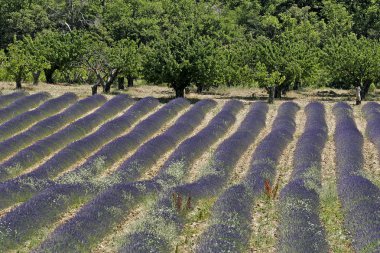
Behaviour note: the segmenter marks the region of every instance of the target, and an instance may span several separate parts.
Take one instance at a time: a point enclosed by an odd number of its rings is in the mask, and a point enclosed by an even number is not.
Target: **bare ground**
[[[252,206],[252,232],[249,250],[251,252],[269,252],[267,253],[275,252],[277,221],[277,211],[278,199],[269,199],[265,196],[263,196]],[[278,185],[279,193],[286,183],[289,181],[292,170],[292,159],[296,146],[298,139],[303,133],[306,117],[304,111],[304,105],[301,105],[301,109],[297,113],[295,117],[296,129],[292,140],[285,149],[280,157],[277,167],[277,175],[275,181]]]
[[[344,219],[340,203],[337,194],[336,184],[335,147],[334,141],[335,123],[335,119],[332,111],[333,103],[325,104],[326,114],[326,120],[328,127],[328,139],[322,153],[322,159],[321,176],[322,188],[320,194],[320,200],[321,204],[320,211],[320,217],[326,232],[326,238],[329,244],[330,252],[333,253],[347,253],[354,252],[351,247],[351,243],[345,230],[343,225],[344,223]]]

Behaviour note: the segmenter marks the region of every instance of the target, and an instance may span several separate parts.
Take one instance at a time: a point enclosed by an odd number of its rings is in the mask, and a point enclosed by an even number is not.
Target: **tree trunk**
[[[41,72],[42,71],[36,71],[38,72],[34,72],[32,73],[33,77],[33,85],[38,85],[39,83],[39,79]]]
[[[275,90],[276,90],[275,86],[274,86],[267,88],[267,89],[269,97],[268,98],[268,102],[269,104],[273,104],[274,102],[275,94]]]
[[[96,95],[97,94],[98,84],[93,85],[91,87],[92,91],[92,95]]]
[[[361,90],[361,99],[363,100],[365,99],[367,94],[368,94],[371,83],[371,81],[367,80],[364,83],[364,84]]]
[[[197,93],[200,94],[202,93],[203,89],[203,85],[197,85]]]
[[[16,89],[22,89],[22,78],[16,78]]]
[[[127,77],[128,87],[133,87],[134,85],[134,78],[131,76],[129,76]]]
[[[57,68],[51,68],[49,69],[45,69],[44,71],[46,79],[46,82],[50,84],[56,83],[55,82],[53,78],[53,75],[56,69]]]
[[[124,90],[125,88],[124,84],[125,82],[125,78],[123,77],[118,77],[118,89],[120,90]]]
[[[274,87],[274,98],[280,99],[281,97],[282,99],[282,90],[279,85],[279,87],[275,87],[274,85],[273,89]]]
[[[111,88],[112,83],[113,83],[116,78],[118,74],[118,70],[116,69],[115,69],[111,71],[110,75],[105,83],[104,82],[103,88],[103,92],[105,93],[109,93]]]
[[[174,87],[176,95],[176,98],[183,97],[184,97],[184,88],[182,87]]]

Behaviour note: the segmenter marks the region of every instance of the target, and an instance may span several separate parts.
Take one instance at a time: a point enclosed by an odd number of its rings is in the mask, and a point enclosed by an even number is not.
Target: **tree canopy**
[[[100,1],[82,0],[57,1],[53,0],[0,0],[0,70],[21,87],[21,81],[32,79],[37,84],[40,77],[48,83],[61,82],[89,82],[93,87],[102,86],[104,92],[109,92],[114,81],[127,79],[130,86],[137,77],[153,84],[166,84],[174,89],[177,96],[183,96],[186,88],[193,86],[199,92],[217,85],[261,87],[279,97],[289,90],[307,87],[327,86],[348,89],[361,84],[364,97],[371,84],[379,85],[380,1],[308,0],[299,1],[289,0],[199,0],[195,1],[179,0],[104,0]]]

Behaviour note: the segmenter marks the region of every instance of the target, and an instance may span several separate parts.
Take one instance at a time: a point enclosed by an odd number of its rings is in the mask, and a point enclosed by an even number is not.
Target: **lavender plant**
[[[136,204],[151,196],[156,196],[158,192],[169,187],[179,181],[185,176],[187,167],[197,158],[231,126],[235,120],[234,116],[242,107],[242,103],[235,101],[231,101],[224,106],[222,111],[216,116],[211,121],[208,125],[194,136],[181,143],[179,147],[175,150],[161,169],[161,173],[152,180],[137,182],[116,184],[98,196],[77,213],[77,215],[66,224],[56,229],[49,239],[44,242],[39,250],[43,251],[48,250],[71,250],[75,251],[81,249],[89,250],[112,229],[113,225],[122,219],[124,215],[130,211]],[[172,130],[168,129],[169,133],[185,122],[192,119],[183,118],[178,120],[179,126],[173,125]],[[94,227],[99,227],[99,221],[102,228],[98,229],[94,233]],[[194,112],[189,111],[189,115],[194,115]],[[217,134],[212,134],[213,131],[217,131]],[[193,155],[189,155],[192,151]],[[112,211],[112,215],[108,215]],[[70,244],[66,243],[70,240]]]
[[[91,152],[96,148],[116,137],[129,128],[146,114],[158,106],[159,102],[156,98],[147,97],[134,104],[121,116],[104,124],[95,132],[83,138],[68,145],[47,161],[29,173],[20,176],[14,179],[4,182],[0,184],[0,209],[5,208],[15,203],[24,201],[31,197],[34,194],[46,188],[54,182],[50,181],[61,172],[68,168],[83,158],[84,152]],[[87,143],[91,143],[93,145],[87,145]]]
[[[28,96],[22,97],[18,99],[11,104],[4,108],[0,109],[0,124],[10,119],[39,105],[49,98],[51,96],[47,93],[45,92],[41,92]]]
[[[174,246],[173,243],[180,233],[184,225],[183,211],[190,208],[192,203],[202,198],[212,196],[221,190],[223,183],[225,183],[231,171],[243,153],[254,140],[260,131],[265,125],[265,118],[268,108],[266,104],[262,103],[255,103],[238,129],[233,135],[220,144],[211,160],[206,174],[202,175],[199,179],[192,183],[178,185],[178,183],[163,193],[159,200],[150,210],[144,218],[127,238],[125,244],[120,250],[120,252],[167,252],[173,250]],[[159,229],[165,224],[166,230]]]
[[[103,123],[116,114],[125,109],[133,103],[133,100],[124,95],[118,95],[107,102],[101,107],[94,112],[76,121],[65,128],[52,135],[45,138],[18,152],[17,154],[1,164],[0,165],[0,182],[11,178],[23,171],[57,150],[65,146],[71,142],[81,138],[94,128]]]
[[[21,91],[19,92],[13,92],[9,94],[3,95],[0,96],[0,108],[1,108],[5,107],[14,102],[18,99],[23,97],[27,95],[28,95],[28,93]]]
[[[257,198],[264,192],[265,186],[265,182],[273,182],[276,171],[276,165],[282,152],[293,137],[296,125],[294,119],[299,107],[296,103],[288,102],[281,105],[272,126],[272,130],[260,143],[252,156],[248,173],[242,181],[224,191],[215,203],[213,207],[210,226],[206,230],[200,237],[201,238],[196,248],[196,252],[241,252],[246,249],[251,231],[249,222],[251,217],[251,207]]]
[[[353,240],[353,246],[357,252],[376,252],[380,251],[380,189],[370,181],[360,174],[363,166],[363,137],[357,128],[352,116],[352,110],[346,103],[337,103],[334,107],[334,114],[336,118],[335,140],[336,154],[336,160],[338,177],[337,182],[338,195],[343,208],[345,219],[345,225]],[[376,124],[378,105],[371,103],[362,108],[365,112],[368,122],[367,134],[372,137],[376,136],[375,132],[377,127],[372,128],[371,124]]]
[[[277,229],[278,239],[277,248],[278,252],[328,252],[328,245],[325,236],[325,232],[323,227],[319,218],[320,202],[318,193],[321,187],[321,155],[328,136],[325,118],[325,111],[322,104],[314,102],[307,105],[305,111],[307,118],[304,132],[300,137],[297,142],[293,160],[293,169],[289,183],[284,188],[280,193],[279,208],[279,225]]]
[[[72,104],[77,101],[77,96],[73,93],[67,93],[59,97],[51,99],[47,101],[35,109],[20,114],[8,121],[7,121],[0,125],[0,142],[8,138],[33,124],[42,120],[57,113],[66,107]]]
[[[96,95],[83,99],[79,101],[62,112],[53,116],[47,118],[34,125],[26,131],[18,134],[0,143],[0,160],[2,160],[14,153],[36,141],[45,137],[55,132],[63,127],[69,123],[73,121],[99,106],[105,103],[106,100],[104,96],[100,95]]]
[[[17,248],[20,242],[24,242],[32,238],[42,228],[49,225],[58,219],[62,213],[66,212],[71,206],[90,200],[97,191],[97,187],[89,183],[78,180],[80,183],[76,182],[68,177],[64,176],[56,183],[51,185],[40,193],[0,218],[0,239],[5,241],[6,243],[0,246],[0,250],[5,251]],[[176,99],[163,107],[157,112],[143,121],[135,127],[135,142],[131,144],[127,142],[121,142],[119,137],[116,141],[120,142],[116,147],[120,149],[124,146],[127,150],[132,144],[137,146],[153,133],[148,131],[151,129],[156,131],[162,127],[164,123],[171,119],[190,104],[188,101],[183,99]],[[94,167],[99,168],[105,164],[102,159]],[[22,229],[23,233],[18,234],[17,231]],[[63,180],[70,181],[70,183],[63,183]],[[76,170],[72,174],[78,175]],[[139,143],[137,138],[141,138]],[[132,131],[127,136],[134,132]],[[28,217],[27,219],[22,217]]]

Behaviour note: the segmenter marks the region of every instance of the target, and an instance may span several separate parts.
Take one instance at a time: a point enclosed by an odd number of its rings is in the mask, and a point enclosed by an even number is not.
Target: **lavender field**
[[[179,97],[164,104],[152,96],[136,100],[126,95],[106,96],[98,95],[80,99],[73,92],[54,97],[47,93],[28,94],[23,91],[0,96],[0,252],[259,252],[380,252],[380,103],[368,102],[359,107],[346,103],[291,101],[269,105],[261,101],[251,102],[235,100],[205,99],[194,102]]]

